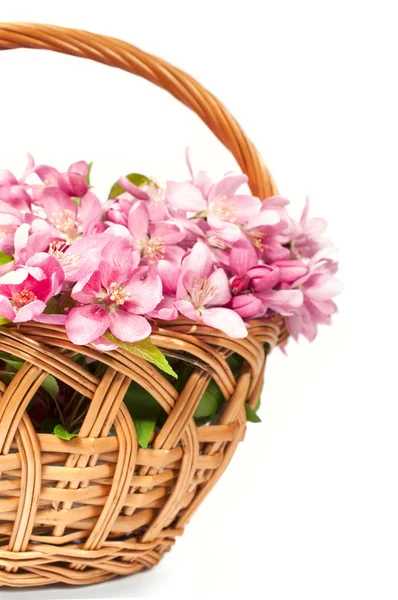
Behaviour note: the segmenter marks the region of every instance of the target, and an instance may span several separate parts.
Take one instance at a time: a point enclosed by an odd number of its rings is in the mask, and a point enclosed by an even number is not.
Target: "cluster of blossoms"
[[[218,183],[212,183],[205,172],[193,173],[190,166],[190,180],[182,182],[168,182],[163,188],[140,174],[121,177],[105,203],[100,202],[89,185],[89,164],[83,161],[75,163],[64,174],[49,166],[37,166],[30,156],[27,168],[19,180],[9,171],[0,171],[0,316],[17,324],[31,320],[64,325],[69,338],[76,344],[90,343],[103,350],[115,347],[104,335],[109,332],[119,340],[133,343],[150,335],[153,319],[174,320],[181,315],[217,328],[234,338],[246,337],[250,319],[268,317],[275,313],[283,315],[291,333],[296,339],[301,333],[310,340],[316,336],[318,323],[328,324],[337,307],[331,298],[340,292],[340,283],[334,276],[338,265],[327,256],[332,244],[322,236],[327,224],[321,219],[308,218],[308,204],[298,223],[285,212],[288,201],[278,196],[262,200],[239,190],[247,181],[247,176],[228,174]]]

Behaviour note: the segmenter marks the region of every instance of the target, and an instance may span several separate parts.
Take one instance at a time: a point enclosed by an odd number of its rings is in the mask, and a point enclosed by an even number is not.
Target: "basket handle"
[[[24,48],[44,49],[89,59],[128,71],[144,78],[169,92],[176,98],[196,113],[215,135],[231,152],[243,171],[249,178],[249,182],[252,193],[262,199],[277,193],[275,186],[255,147],[245,135],[237,122],[217,99],[190,76],[159,58],[150,55],[127,43],[114,38],[79,30],[55,26],[23,23],[0,23],[0,50]]]

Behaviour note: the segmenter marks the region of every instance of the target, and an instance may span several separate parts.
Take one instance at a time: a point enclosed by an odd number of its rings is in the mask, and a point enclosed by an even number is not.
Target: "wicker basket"
[[[261,391],[265,361],[264,342],[270,349],[287,338],[283,318],[253,322],[247,339],[232,339],[217,330],[182,319],[154,324],[152,340],[165,354],[194,365],[194,370],[180,394],[151,364],[121,349],[102,354],[90,346],[73,346],[63,328],[34,323],[0,329],[0,349],[26,361],[8,386],[0,382],[0,585],[18,587],[46,585],[59,582],[76,585],[90,584],[137,572],[155,565],[183,531],[186,524],[222,474],[244,434],[246,423],[244,402],[254,406]],[[20,24],[0,24],[0,49],[29,48],[46,49],[91,59],[138,74],[164,88],[197,113],[231,152],[249,178],[252,192],[262,198],[274,194],[275,188],[255,149],[223,106],[188,75],[124,42],[86,32],[49,26]],[[26,411],[29,403],[49,373],[92,400],[78,438],[65,442],[54,435],[36,433]],[[123,399],[131,380],[138,383],[157,400],[169,417],[146,449],[139,448],[134,425]],[[226,407],[211,426],[198,427],[192,416],[211,377],[216,381],[226,401]],[[106,374],[100,380],[71,359],[78,352],[106,364]],[[231,353],[238,353],[243,359],[243,369],[236,381],[226,360]]]

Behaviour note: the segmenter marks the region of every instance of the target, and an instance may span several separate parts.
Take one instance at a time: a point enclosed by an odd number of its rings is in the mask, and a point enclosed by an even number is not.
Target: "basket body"
[[[182,320],[157,325],[151,339],[166,353],[196,366],[180,394],[150,363],[121,350],[102,354],[90,347],[73,346],[62,329],[33,323],[0,331],[0,349],[26,360],[7,388],[2,383],[0,408],[0,585],[18,587],[39,586],[60,582],[77,585],[90,584],[137,572],[155,565],[183,531],[185,525],[224,471],[245,431],[246,423],[244,402],[255,405],[261,391],[265,361],[264,342],[271,348],[286,338],[283,320],[253,322],[248,338],[234,341],[215,329]],[[67,442],[53,435],[36,433],[26,411],[27,406],[48,373],[85,394],[92,402],[78,437]],[[130,381],[135,381],[151,393],[169,415],[147,449],[139,448],[133,421],[122,400]],[[217,382],[226,400],[225,407],[212,425],[197,427],[192,415],[211,377]],[[101,381],[71,360],[79,352],[103,361],[107,371]],[[236,381],[225,359],[235,351],[244,358],[243,369]]]

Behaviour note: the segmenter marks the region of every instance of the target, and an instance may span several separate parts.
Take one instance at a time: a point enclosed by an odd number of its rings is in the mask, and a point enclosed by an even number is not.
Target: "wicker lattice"
[[[130,574],[153,566],[172,545],[192,515],[224,471],[245,431],[245,401],[254,407],[261,390],[265,363],[264,342],[271,349],[287,337],[283,319],[253,322],[247,339],[235,340],[216,330],[181,319],[174,322],[156,324],[151,340],[166,354],[195,366],[181,393],[149,363],[122,350],[102,354],[90,347],[73,346],[62,328],[32,323],[0,329],[0,349],[26,361],[7,387],[0,383],[0,585],[20,587],[45,585],[57,582],[79,585],[100,582],[119,575]],[[263,198],[275,193],[275,188],[254,147],[228,112],[214,97],[186,74],[124,42],[90,33],[49,26],[20,24],[0,24],[0,49],[26,47],[52,50],[92,59],[136,73],[164,88],[195,111],[234,155],[244,172],[248,174],[252,192]],[[78,437],[65,442],[54,435],[36,433],[26,411],[28,404],[49,373],[92,401]],[[155,398],[168,415],[162,428],[156,431],[148,449],[139,449],[134,424],[122,400],[131,381],[137,382]],[[197,427],[192,416],[211,377],[216,381],[226,401],[225,408],[211,426]],[[71,359],[78,353],[94,358],[106,365],[106,373],[100,380]],[[232,352],[243,357],[243,368],[236,381],[226,360]]]

